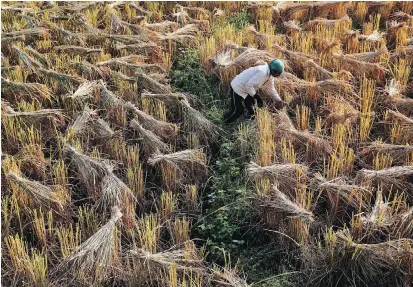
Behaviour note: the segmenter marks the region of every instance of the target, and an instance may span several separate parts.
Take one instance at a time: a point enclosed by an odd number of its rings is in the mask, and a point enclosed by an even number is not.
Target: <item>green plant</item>
[[[235,28],[239,29],[237,30],[242,30],[246,25],[251,24],[253,23],[251,15],[246,12],[248,11],[243,10],[239,12],[234,14],[228,19],[228,23],[231,24],[233,24]]]

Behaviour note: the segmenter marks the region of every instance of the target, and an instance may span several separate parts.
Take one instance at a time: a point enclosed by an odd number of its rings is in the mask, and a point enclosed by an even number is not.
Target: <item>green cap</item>
[[[269,64],[269,68],[271,72],[273,72],[280,73],[280,74],[284,72],[284,63],[280,60],[277,59],[272,61]]]

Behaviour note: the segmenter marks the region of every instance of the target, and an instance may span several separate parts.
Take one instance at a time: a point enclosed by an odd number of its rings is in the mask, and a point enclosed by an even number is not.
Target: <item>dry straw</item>
[[[97,189],[96,185],[107,175],[109,171],[108,164],[99,159],[88,156],[78,151],[73,147],[69,145],[64,146],[64,151],[70,158],[70,163],[75,167],[78,176],[82,183],[86,185],[88,191],[92,193]]]
[[[112,209],[112,214],[110,220],[94,234],[79,246],[65,259],[63,263],[58,266],[59,271],[68,268],[69,274],[72,273],[72,276],[76,274],[83,274],[87,276],[95,276],[99,279],[99,275],[108,276],[107,269],[115,266],[111,266],[114,258],[115,246],[116,224],[122,216],[122,214],[117,206]]]
[[[39,182],[30,180],[17,175],[12,172],[6,173],[6,178],[16,183],[24,190],[29,194],[31,198],[37,202],[42,206],[53,209],[58,212],[62,212],[66,204],[65,199],[57,194],[54,189],[48,186],[44,185]]]
[[[76,119],[70,127],[69,125],[67,137],[73,136],[83,138],[88,138],[90,137],[94,139],[110,139],[114,135],[114,131],[110,127],[108,123],[98,117],[96,112],[86,107],[80,115]]]
[[[268,196],[260,197],[259,198],[263,206],[271,208],[279,212],[283,212],[288,214],[292,217],[297,217],[304,221],[310,222],[314,221],[313,217],[314,217],[312,212],[304,208],[297,203],[292,200],[285,194],[280,191],[277,186],[273,185],[273,186]]]
[[[164,152],[169,152],[169,146],[165,143],[155,134],[149,130],[145,129],[137,120],[133,119],[132,119],[130,123],[130,127],[137,131],[142,138],[142,143],[147,154],[151,154],[157,151],[158,150],[161,152],[166,153]]]

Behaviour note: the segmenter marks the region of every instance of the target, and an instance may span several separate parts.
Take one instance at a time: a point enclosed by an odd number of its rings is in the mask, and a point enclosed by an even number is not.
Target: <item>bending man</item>
[[[257,101],[258,108],[263,106],[263,102],[260,96],[255,92],[269,81],[270,87],[269,91],[272,97],[276,100],[282,102],[282,101],[276,89],[275,91],[273,77],[279,77],[284,71],[284,63],[280,60],[277,59],[272,61],[268,64],[261,65],[249,68],[237,75],[231,82],[231,111],[225,115],[225,123],[231,123],[244,113],[243,103],[247,110],[249,118],[252,118],[254,114],[254,106]]]

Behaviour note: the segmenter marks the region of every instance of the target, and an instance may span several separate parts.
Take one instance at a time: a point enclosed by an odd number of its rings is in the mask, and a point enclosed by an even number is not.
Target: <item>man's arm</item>
[[[268,90],[268,94],[269,92],[270,97],[276,101],[278,101],[282,102],[282,100],[280,96],[276,90],[274,84],[274,79],[272,76],[268,84],[269,85]]]

